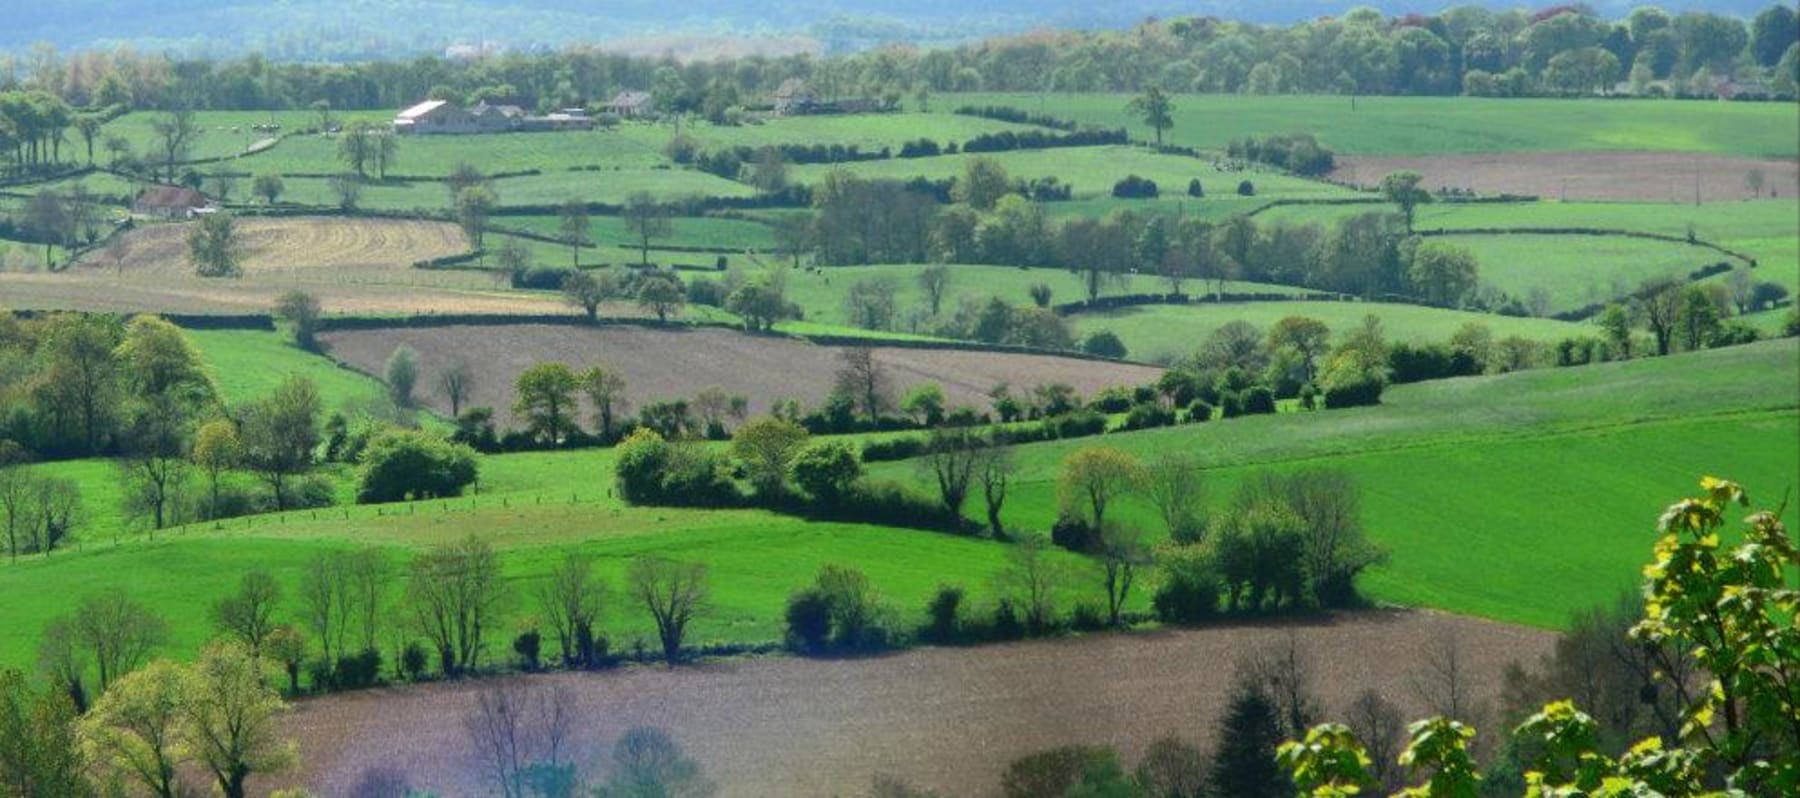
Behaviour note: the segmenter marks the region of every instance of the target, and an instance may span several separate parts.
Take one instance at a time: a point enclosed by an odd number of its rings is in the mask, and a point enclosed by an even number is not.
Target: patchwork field
[[[1340,158],[1333,179],[1373,187],[1388,173],[1406,169],[1421,173],[1428,188],[1460,188],[1487,194],[1533,195],[1549,199],[1618,201],[1729,202],[1757,197],[1748,184],[1750,173],[1759,173],[1761,195],[1791,197],[1800,191],[1800,162],[1793,158],[1756,158],[1677,152],[1550,152],[1411,156],[1356,156]]]
[[[791,397],[813,406],[831,392],[841,350],[787,338],[752,335],[727,330],[612,326],[509,325],[343,331],[323,335],[334,357],[370,373],[379,373],[388,356],[402,343],[420,354],[422,385],[432,385],[440,371],[459,359],[471,365],[477,374],[470,406],[493,406],[502,418],[509,418],[515,380],[524,369],[539,362],[560,362],[579,369],[601,364],[620,371],[627,381],[627,397],[635,407],[654,400],[689,399],[710,386],[749,398],[751,413],[766,413],[775,401]],[[877,347],[876,359],[887,368],[896,397],[915,384],[933,380],[942,386],[950,403],[987,408],[986,393],[1001,382],[1021,386],[1064,381],[1086,395],[1108,386],[1138,384],[1154,380],[1161,370],[1142,366],[1027,354]],[[440,397],[426,396],[432,406],[447,411],[448,403]]]
[[[559,674],[520,682],[560,697],[582,731],[572,755],[577,762],[595,762],[627,727],[644,723],[664,727],[732,795],[863,795],[876,772],[899,776],[922,788],[958,795],[985,795],[997,785],[1006,762],[1036,750],[1075,743],[1116,746],[1130,763],[1157,737],[1174,734],[1207,750],[1216,743],[1217,715],[1230,689],[1231,661],[1248,652],[1294,643],[1310,665],[1326,711],[1341,714],[1364,687],[1392,696],[1406,718],[1427,714],[1413,687],[1440,641],[1455,640],[1478,702],[1494,701],[1507,662],[1531,660],[1550,649],[1551,635],[1514,627],[1430,613],[1367,613],[1337,615],[1319,621],[1081,638],[970,649],[926,649],[870,660],[750,660],[679,670],[640,668],[604,674]],[[397,769],[408,787],[465,795],[483,788],[456,719],[473,707],[482,685],[463,684],[352,694],[304,701],[286,723],[307,754],[296,779],[325,794],[350,794],[370,770]]]

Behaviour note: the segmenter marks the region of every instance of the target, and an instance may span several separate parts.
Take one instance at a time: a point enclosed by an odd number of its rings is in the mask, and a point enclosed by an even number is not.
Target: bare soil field
[[[1481,154],[1377,157],[1340,156],[1332,178],[1371,187],[1392,171],[1409,169],[1423,174],[1425,186],[1433,190],[1443,187],[1471,189],[1484,194],[1526,194],[1548,199],[1694,202],[1697,181],[1701,202],[1733,201],[1754,198],[1746,178],[1752,171],[1761,171],[1764,181],[1763,195],[1794,196],[1800,192],[1800,162],[1793,159],[1757,159],[1718,155],[1659,152],[1518,152]]]
[[[1327,715],[1339,718],[1361,690],[1371,687],[1397,703],[1408,720],[1429,714],[1419,687],[1443,641],[1455,641],[1476,701],[1494,702],[1509,661],[1533,662],[1552,646],[1553,634],[1434,612],[1360,612],[1320,620],[1032,642],[973,648],[926,649],[857,661],[759,658],[674,670],[643,666],[615,672],[525,677],[531,689],[553,690],[574,711],[576,761],[598,763],[624,729],[636,725],[662,726],[700,762],[725,796],[821,796],[865,794],[875,773],[888,773],[956,797],[994,794],[1004,765],[1021,754],[1074,743],[1115,745],[1132,765],[1150,741],[1172,733],[1210,751],[1236,660],[1246,653],[1284,645],[1291,633],[1308,663]],[[302,781],[321,795],[361,797],[357,785],[372,768],[397,770],[412,787],[457,796],[488,795],[461,720],[486,682],[369,691],[303,701],[284,724],[300,743],[301,772],[282,781]],[[585,775],[602,775],[600,768],[583,765]],[[1491,736],[1491,718],[1480,730]]]
[[[320,217],[293,217],[285,218],[240,218],[233,225],[242,250],[241,267],[247,279],[284,274],[304,275],[321,272],[359,272],[409,270],[413,262],[465,253],[469,247],[459,226],[443,222],[385,219]],[[133,274],[192,275],[186,240],[191,223],[146,225],[125,235],[113,252],[103,249],[84,257],[78,268],[107,269]]]
[[[620,371],[627,381],[627,397],[635,407],[652,400],[688,398],[713,385],[749,399],[752,413],[766,412],[777,399],[792,398],[814,405],[830,393],[842,350],[779,337],[752,335],[721,329],[656,328],[639,326],[482,325],[429,328],[399,328],[333,332],[322,336],[333,357],[367,373],[380,375],[391,352],[404,343],[420,353],[420,399],[447,414],[449,402],[431,390],[441,371],[460,359],[475,369],[476,381],[468,406],[492,406],[502,418],[510,418],[514,382],[523,369],[540,362],[561,362],[579,370],[602,364]],[[896,399],[912,386],[927,381],[939,382],[952,405],[988,406],[987,392],[1003,381],[1023,389],[1041,383],[1064,382],[1085,396],[1108,386],[1140,384],[1155,379],[1161,371],[1151,367],[1043,355],[876,347],[876,359],[885,367]]]

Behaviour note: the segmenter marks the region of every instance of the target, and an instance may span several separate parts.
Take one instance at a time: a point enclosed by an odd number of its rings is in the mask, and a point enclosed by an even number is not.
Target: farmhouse
[[[415,135],[500,133],[520,131],[584,130],[593,128],[593,120],[583,110],[571,109],[543,116],[532,116],[518,105],[480,103],[466,110],[443,100],[433,100],[420,103],[400,112],[392,123],[395,133]]]
[[[186,219],[208,211],[212,208],[210,201],[200,192],[187,187],[167,185],[156,185],[144,189],[132,203],[132,213],[139,215],[165,219]]]
[[[782,83],[774,95],[772,109],[775,114],[783,116],[829,114],[847,114],[870,113],[884,110],[883,104],[878,100],[862,98],[821,101],[804,80],[791,78]]]
[[[653,96],[648,92],[636,91],[620,91],[606,106],[606,111],[622,118],[628,119],[648,117],[654,112]]]
[[[773,109],[777,115],[801,115],[815,112],[819,105],[816,95],[804,80],[797,78],[789,78],[779,86],[774,96]]]

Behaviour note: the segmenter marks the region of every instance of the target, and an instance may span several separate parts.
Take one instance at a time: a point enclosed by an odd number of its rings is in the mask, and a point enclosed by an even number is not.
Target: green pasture
[[[792,167],[791,177],[801,183],[816,184],[832,169],[844,169],[865,178],[905,179],[923,177],[935,180],[962,176],[970,159],[987,156],[1002,165],[1013,179],[1040,179],[1052,177],[1073,187],[1075,199],[1109,198],[1114,184],[1132,174],[1157,182],[1161,200],[1201,205],[1214,201],[1238,201],[1237,186],[1242,179],[1252,181],[1257,196],[1265,201],[1283,198],[1355,196],[1356,192],[1326,183],[1293,177],[1271,170],[1230,171],[1207,159],[1154,152],[1140,147],[1117,145],[1113,146],[1074,147],[867,161],[836,165],[816,164]],[[1206,197],[1198,199],[1186,195],[1190,180],[1200,179]]]
[[[1761,157],[1791,157],[1800,152],[1800,122],[1791,103],[1736,103],[1652,100],[1495,99],[1460,97],[1267,96],[1181,94],[1173,97],[1175,126],[1163,135],[1169,143],[1212,149],[1222,148],[1233,138],[1307,131],[1342,155],[1398,155],[1526,151],[1605,150],[1689,151]],[[1127,126],[1135,139],[1149,140],[1154,133],[1125,109],[1130,95],[1094,93],[940,95],[935,101],[945,108],[967,105],[1004,105],[1108,127]]]
[[[291,375],[299,374],[313,381],[328,411],[374,405],[385,400],[385,387],[377,379],[337,365],[330,359],[300,350],[279,332],[247,330],[185,330],[187,337],[199,351],[221,396],[228,405],[235,406],[264,397]]]
[[[671,220],[672,230],[670,235],[652,239],[652,247],[676,246],[768,251],[776,247],[771,227],[761,223],[739,219],[712,217],[680,217]],[[590,216],[589,238],[596,243],[626,248],[637,247],[638,239],[626,221],[619,217]],[[521,229],[549,236],[560,236],[561,219],[556,216],[509,216],[498,219],[496,223],[509,228]]]
[[[201,132],[194,142],[188,157],[195,160],[235,156],[243,153],[254,144],[272,134],[250,130],[252,125],[273,123],[281,125],[281,132],[272,135],[288,134],[318,126],[318,116],[310,111],[195,111],[195,121]],[[155,123],[167,117],[165,113],[144,111],[127,114],[107,123],[96,140],[95,161],[104,163],[108,157],[100,142],[107,136],[121,136],[131,144],[133,155],[148,162],[161,163],[161,156],[157,154],[159,139],[154,128]],[[334,119],[347,123],[354,120],[377,122],[391,121],[394,114],[380,111],[355,111],[351,112],[333,112]],[[78,137],[73,137],[72,150],[65,152],[66,156],[78,150],[85,161],[85,146]],[[277,148],[297,141],[296,137],[283,142]]]
[[[1119,335],[1136,360],[1193,354],[1212,332],[1228,322],[1242,320],[1265,330],[1286,316],[1304,316],[1322,320],[1339,336],[1360,326],[1365,316],[1373,315],[1381,320],[1387,340],[1417,343],[1443,342],[1467,322],[1486,324],[1497,338],[1517,335],[1549,343],[1566,337],[1598,334],[1588,325],[1547,319],[1510,317],[1491,314],[1411,305],[1367,302],[1281,301],[1214,304],[1150,305],[1079,314],[1068,317],[1081,335],[1104,329]]]
[[[1479,279],[1515,297],[1526,298],[1535,290],[1546,291],[1550,299],[1547,309],[1551,314],[1625,296],[1647,279],[1663,277],[1685,278],[1689,273],[1720,261],[1724,257],[1715,251],[1679,243],[1618,236],[1508,234],[1504,235],[1451,235],[1431,239],[1467,248],[1479,259]]]
[[[714,125],[704,120],[692,119],[682,122],[681,132],[694,138],[705,149],[746,146],[751,148],[787,144],[856,145],[862,152],[878,152],[885,147],[896,153],[905,142],[926,137],[941,144],[962,143],[981,134],[1036,129],[1028,126],[947,113],[951,106],[939,104],[940,112],[794,116],[789,117],[767,116],[756,122],[735,126]],[[673,123],[625,123],[612,132],[660,154],[676,133]]]
[[[1264,469],[1333,468],[1349,471],[1362,490],[1364,526],[1391,551],[1391,560],[1368,575],[1363,586],[1378,600],[1445,609],[1549,627],[1633,584],[1649,555],[1655,517],[1665,505],[1691,493],[1704,473],[1736,478],[1770,507],[1800,484],[1800,408],[1793,366],[1800,349],[1792,339],[1657,359],[1391,387],[1379,407],[1244,418],[1120,435],[1017,447],[1019,469],[1004,517],[1010,526],[1046,530],[1057,515],[1055,480],[1061,460],[1076,449],[1097,445],[1114,446],[1149,463],[1166,454],[1194,457],[1206,470],[1208,505],[1225,508],[1239,481]],[[1153,510],[1139,497],[1127,497],[1108,517],[1157,528]],[[911,462],[874,465],[873,475],[911,481],[924,490],[926,479]],[[978,497],[966,510],[971,517],[982,512]],[[1792,524],[1797,510],[1789,502],[1786,519]]]
[[[920,263],[870,266],[826,267],[788,273],[787,297],[805,311],[807,320],[846,324],[852,321],[847,302],[852,286],[861,281],[885,281],[894,287],[898,324],[915,308],[928,312],[928,297],[919,283],[919,274],[928,266]],[[1083,275],[1061,268],[949,264],[950,281],[939,314],[951,315],[963,301],[983,302],[995,296],[1015,306],[1029,306],[1031,302],[1030,287],[1041,282],[1052,287],[1052,303],[1078,302],[1086,298]],[[1165,293],[1170,289],[1163,279],[1148,275],[1124,275],[1106,282],[1101,296],[1137,293]],[[1225,291],[1299,295],[1315,293],[1306,289],[1285,286],[1227,281]],[[1190,280],[1182,288],[1190,294],[1203,292],[1200,281]],[[1211,291],[1215,284],[1207,282],[1204,291]]]
[[[625,571],[632,558],[649,555],[707,563],[712,610],[693,625],[690,643],[779,641],[785,596],[808,583],[819,567],[828,563],[850,564],[864,571],[899,621],[912,625],[923,621],[925,601],[938,584],[960,584],[971,590],[970,610],[991,605],[993,576],[1005,566],[1005,544],[930,533],[847,524],[813,523],[757,511],[695,511],[625,508],[608,501],[573,503],[484,493],[475,499],[384,508],[350,508],[347,521],[338,509],[302,512],[162,533],[153,544],[140,535],[116,544],[97,540],[77,550],[0,566],[0,596],[17,622],[0,627],[0,664],[30,664],[42,623],[98,589],[119,586],[170,620],[171,638],[164,651],[185,658],[212,634],[205,609],[233,588],[240,574],[257,567],[271,571],[288,589],[280,617],[292,621],[298,612],[294,599],[303,562],[318,552],[367,545],[379,546],[394,563],[386,600],[397,601],[404,586],[402,562],[423,547],[479,533],[502,550],[508,602],[487,651],[491,661],[504,661],[507,643],[537,611],[530,601],[530,585],[570,550],[593,555],[612,590],[606,605],[604,628],[615,646],[629,650],[638,639],[654,650],[654,628],[623,592]],[[1079,575],[1063,593],[1066,608],[1079,590],[1089,602],[1097,595],[1088,583],[1095,568],[1068,554],[1054,559]],[[580,472],[563,465],[555,470],[561,481],[610,482],[609,471]],[[486,460],[494,470],[504,470],[503,457]]]

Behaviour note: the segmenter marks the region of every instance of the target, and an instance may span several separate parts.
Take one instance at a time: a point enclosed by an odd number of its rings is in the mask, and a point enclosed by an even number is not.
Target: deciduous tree
[[[709,610],[709,592],[706,582],[706,567],[697,563],[681,563],[656,557],[641,557],[633,561],[628,572],[628,582],[634,599],[641,604],[654,620],[666,663],[672,667],[680,660],[682,646],[688,626],[694,619]]]

